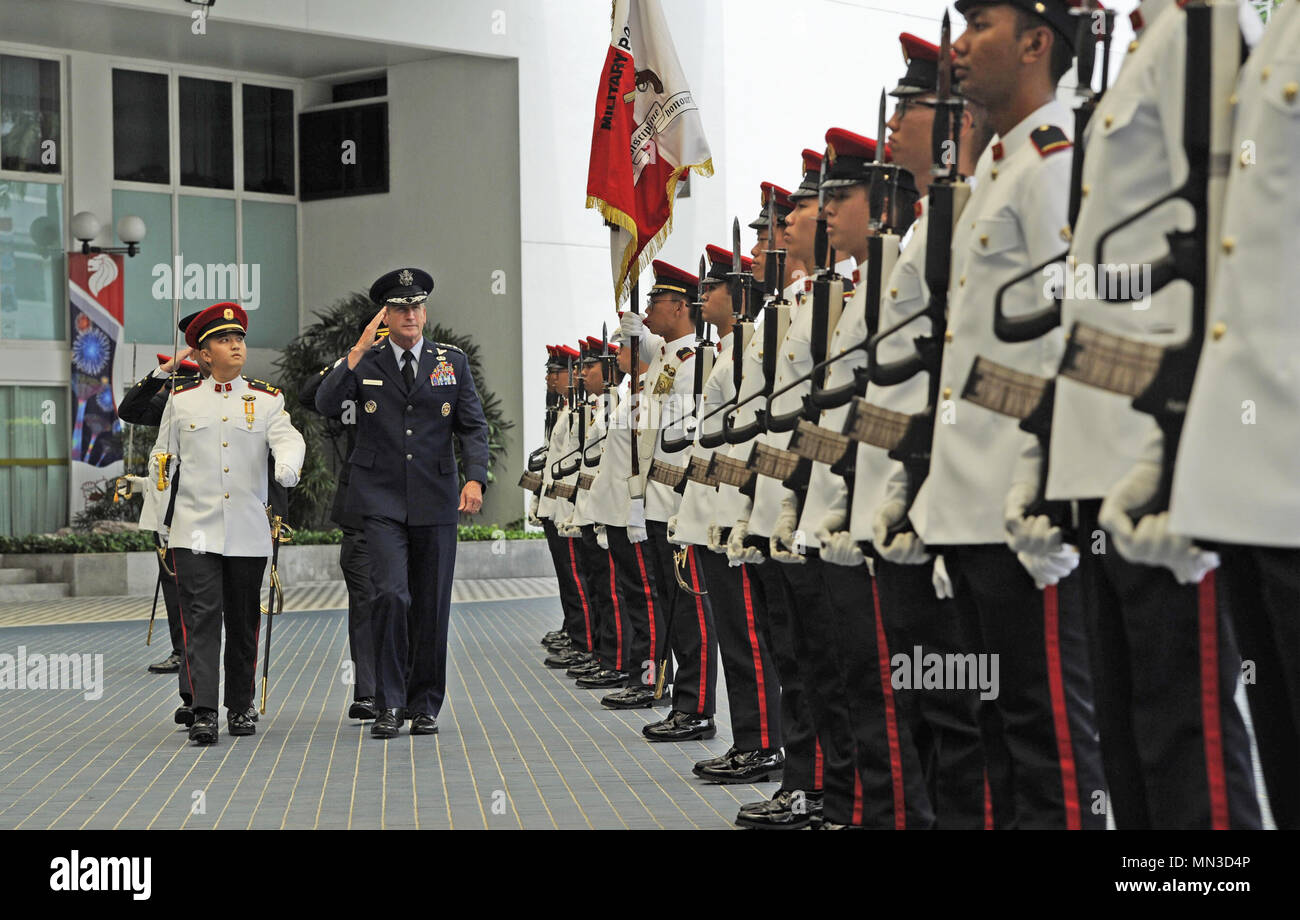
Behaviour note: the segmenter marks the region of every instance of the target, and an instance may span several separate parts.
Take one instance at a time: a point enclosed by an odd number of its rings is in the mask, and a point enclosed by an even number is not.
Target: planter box
[[[18,568],[36,571],[38,583],[67,583],[72,596],[152,596],[158,573],[156,553],[148,552],[128,553],[56,554],[18,554],[0,555],[0,568]],[[458,543],[455,578],[470,579],[536,577],[552,575],[554,570],[545,540],[502,540]],[[340,545],[296,545],[281,546],[278,562],[282,583],[287,587],[310,583],[342,580],[338,564]]]

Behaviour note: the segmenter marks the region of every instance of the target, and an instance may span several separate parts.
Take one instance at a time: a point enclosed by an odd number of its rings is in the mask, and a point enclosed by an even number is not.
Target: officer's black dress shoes
[[[633,709],[650,708],[654,706],[669,705],[671,701],[671,694],[669,688],[665,688],[664,694],[658,701],[654,697],[654,688],[649,686],[639,686],[624,689],[603,697],[600,702],[602,706],[612,709]]]
[[[554,652],[573,647],[574,643],[572,638],[567,634],[562,634],[561,636],[542,643],[545,648],[549,651]]]
[[[372,737],[386,739],[396,737],[403,723],[402,712],[399,708],[390,708],[382,711],[372,725],[371,731]]]
[[[232,710],[228,712],[228,733],[233,736],[244,736],[253,735],[256,730],[256,725],[253,720],[249,718],[247,711],[243,712],[236,712]]]
[[[822,822],[823,792],[805,792],[801,798],[790,790],[780,789],[769,800],[742,805],[735,822],[740,827],[771,830],[793,830],[807,827],[818,828]]]
[[[194,714],[194,720],[189,730],[189,740],[201,745],[206,745],[216,743],[218,736],[217,714],[214,710],[206,709],[195,709]]]
[[[704,769],[723,766],[730,762],[732,758],[737,756],[741,753],[733,744],[724,754],[699,761],[694,764],[693,773],[699,776]]]
[[[411,725],[409,731],[410,735],[426,735],[438,733],[438,724],[436,718],[425,713],[415,713],[411,720]]]
[[[541,643],[544,647],[562,639],[567,638],[567,634],[563,629],[550,631],[541,638]]]
[[[764,782],[775,779],[779,780],[783,771],[784,757],[780,749],[764,749],[737,753],[723,762],[703,767],[696,774],[709,781],[720,784],[748,784]]]
[[[259,715],[257,708],[255,706],[251,706],[245,711],[244,715],[252,722],[257,723]]]
[[[354,700],[349,709],[348,714],[348,718],[362,720],[372,720],[378,717],[378,711],[374,697],[363,697]]]
[[[624,686],[629,676],[627,672],[610,669],[599,669],[594,672],[579,676],[576,682],[577,686],[589,689],[601,689]]]
[[[193,725],[195,720],[194,712],[191,706],[187,705],[182,705],[175,710],[174,717],[175,724],[182,725],[188,727]]]
[[[642,731],[644,737],[651,741],[662,742],[673,742],[695,740],[706,740],[716,735],[716,728],[712,717],[677,711],[673,711],[666,720],[645,726]]]
[[[575,665],[566,670],[566,675],[574,678],[587,676],[603,670],[603,668],[598,659],[593,658],[592,660]]]
[[[544,659],[544,665],[549,668],[556,669],[564,669],[593,660],[594,656],[589,652],[575,648],[571,648],[551,655]]]
[[[178,673],[182,660],[182,656],[174,652],[170,656],[162,661],[149,665],[147,669],[149,673],[165,674],[168,673]]]

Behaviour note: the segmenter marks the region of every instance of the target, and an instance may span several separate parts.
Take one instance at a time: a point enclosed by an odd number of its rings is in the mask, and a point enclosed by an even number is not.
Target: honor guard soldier
[[[358,408],[357,446],[349,458],[351,471],[346,510],[362,513],[375,593],[376,705],[380,712],[370,731],[374,738],[394,738],[409,715],[412,734],[435,734],[446,685],[446,650],[459,512],[478,513],[489,462],[487,425],[465,354],[453,346],[424,340],[425,302],[434,285],[427,272],[406,267],[383,275],[370,287],[371,300],[381,308],[345,360],[330,371],[317,393],[316,408],[325,415],[340,414],[349,403]],[[460,489],[452,440],[459,439],[466,482]],[[390,331],[386,340],[377,340],[378,326],[386,321]]]
[[[373,591],[370,580],[370,558],[365,538],[363,518],[359,513],[346,511],[347,490],[350,479],[350,466],[346,459],[356,447],[356,416],[355,411],[336,417],[344,426],[346,453],[338,474],[338,483],[331,506],[330,520],[339,525],[342,531],[339,561],[348,593],[348,634],[350,655],[353,666],[353,699],[348,711],[348,719],[373,720],[378,714],[375,699],[374,632],[371,620]],[[335,364],[327,366],[303,385],[299,392],[299,403],[304,408],[316,413],[315,396],[332,367],[346,359],[340,358]],[[381,325],[376,332],[381,340],[388,335],[387,325]]]
[[[272,539],[266,511],[268,450],[274,461],[274,479],[287,489],[297,484],[306,444],[292,423],[278,388],[240,375],[246,356],[244,339],[248,324],[244,310],[235,303],[219,303],[199,313],[186,328],[186,341],[209,368],[210,377],[176,388],[165,409],[150,462],[151,479],[170,472],[172,509],[168,541],[173,554],[186,656],[181,673],[194,703],[190,739],[202,745],[217,742],[218,670],[223,614],[226,632],[225,685],[228,730],[233,736],[252,735],[256,728],[248,713],[252,703],[260,611],[259,591]]]
[[[660,649],[671,647],[676,663],[672,712],[663,721],[644,726],[643,735],[651,741],[682,741],[712,738],[717,733],[714,720],[717,667],[717,641],[704,580],[700,575],[693,548],[682,548],[680,564],[667,535],[667,522],[676,511],[681,497],[675,489],[685,475],[677,457],[662,450],[663,436],[681,438],[685,433],[683,424],[691,409],[695,333],[689,305],[699,282],[695,275],[657,259],[653,264],[655,283],[649,293],[644,323],[639,315],[629,311],[621,317],[624,337],[640,336],[643,358],[649,350],[650,366],[645,378],[649,390],[640,393],[638,440],[641,485],[644,489],[644,512],[660,601],[668,608],[669,635],[659,637]],[[665,651],[655,650],[656,661],[668,657]]]
[[[763,255],[769,249],[785,249],[784,221],[793,209],[794,204],[789,191],[770,182],[763,182],[760,187],[761,193],[761,209],[757,218],[747,225],[756,231],[756,242],[750,253],[754,281],[763,285],[766,260]],[[769,210],[775,220],[775,227],[770,226]]]
[[[1166,567],[1137,564],[1096,544],[1101,500],[1141,458],[1142,448],[1159,432],[1152,417],[1132,409],[1132,399],[1061,375],[1056,380],[1046,498],[1078,502],[1081,561],[1079,570],[1089,627],[1097,721],[1112,818],[1119,829],[1259,827],[1248,734],[1234,696],[1240,664],[1225,603],[1212,575],[1199,584],[1181,583]],[[1102,235],[1132,215],[1140,204],[1163,197],[1186,182],[1189,162],[1181,140],[1185,114],[1186,16],[1174,0],[1145,0],[1135,13],[1138,34],[1118,78],[1097,105],[1089,124],[1081,182],[1086,190],[1072,234],[1073,265],[1092,267]],[[1173,283],[1154,293],[1140,306],[1102,300],[1102,292],[1077,283],[1068,285],[1061,315],[1064,330],[1079,323],[1160,348],[1187,340],[1191,313],[1191,287]],[[1166,235],[1185,220],[1178,207],[1164,207],[1111,236],[1105,246],[1105,263],[1136,266],[1153,264],[1165,253]],[[1038,477],[1015,484],[1007,504],[1023,504],[1038,492]],[[1110,274],[1103,266],[1097,277],[1099,287]]]
[[[1231,96],[1231,161],[1221,219],[1206,247],[1213,256],[1203,342],[1174,466],[1169,514],[1145,514],[1135,526],[1130,518],[1159,492],[1163,464],[1147,455],[1108,493],[1100,514],[1101,524],[1113,532],[1117,549],[1131,560],[1168,567],[1181,582],[1217,579],[1229,600],[1233,627],[1247,669],[1243,673],[1269,805],[1278,829],[1300,829],[1300,680],[1296,612],[1300,589],[1300,490],[1291,474],[1300,441],[1294,369],[1298,336],[1293,302],[1298,279],[1294,229],[1300,208],[1300,165],[1294,151],[1300,132],[1300,4],[1290,0],[1274,10],[1262,38],[1241,69]],[[1230,37],[1221,51],[1221,30],[1215,22],[1213,61],[1232,51]],[[1220,817],[1239,827],[1235,798]],[[1158,458],[1164,445],[1158,434],[1150,445]],[[1222,566],[1210,576],[1204,572],[1220,560]],[[1214,740],[1206,726],[1207,750]]]
[[[713,450],[700,444],[701,420],[713,410],[735,400],[733,353],[735,345],[733,306],[727,282],[733,266],[733,253],[716,245],[707,246],[708,272],[701,280],[702,299],[697,328],[717,327],[717,356],[696,397],[694,438],[681,455],[683,465],[689,463],[681,504],[668,526],[671,541],[681,546],[694,545],[693,553],[708,587],[730,710],[733,744],[723,755],[695,763],[694,774],[714,783],[756,783],[780,777],[784,763],[780,717],[780,684],[767,642],[757,623],[764,605],[761,587],[747,565],[730,566],[720,533],[710,540],[710,526],[715,519],[716,480],[709,482],[707,469]],[[703,341],[697,342],[696,362],[701,361],[700,350],[713,348],[706,331]],[[722,425],[720,414],[708,423],[713,434],[720,433]],[[742,259],[741,272],[750,273],[754,267],[750,259]]]
[[[942,552],[971,650],[999,661],[1000,691],[996,699],[981,702],[979,713],[995,821],[999,827],[1104,827],[1104,816],[1092,808],[1096,793],[1103,788],[1077,579],[1062,581],[1077,564],[1077,552],[1069,545],[1037,554],[1012,552],[1005,543],[1003,508],[1017,462],[1038,442],[1010,418],[958,399],[976,358],[982,356],[1024,373],[1050,377],[1063,350],[1060,332],[1028,345],[1002,343],[995,335],[992,305],[1001,284],[1057,255],[1066,238],[1071,112],[1055,98],[1056,83],[1070,68],[1074,26],[1063,0],[959,1],[956,8],[967,17],[967,30],[955,44],[957,77],[964,95],[983,105],[998,136],[975,170],[975,188],[953,232],[950,288],[929,473],[915,494],[905,480],[883,503],[875,525],[882,536],[905,521],[909,514],[921,543]],[[1037,286],[1025,285],[1010,291],[1008,312],[1014,315],[1044,308]],[[881,538],[876,548],[889,559],[893,540]]]

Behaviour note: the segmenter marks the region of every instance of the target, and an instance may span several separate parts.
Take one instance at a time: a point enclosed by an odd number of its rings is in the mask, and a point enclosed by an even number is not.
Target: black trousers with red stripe
[[[659,598],[671,621],[667,636],[660,635],[655,657],[665,656],[669,647],[676,660],[672,708],[677,711],[711,717],[715,713],[718,646],[709,596],[693,596],[679,587],[674,571],[673,552],[683,548],[667,542],[665,522],[648,521],[646,526],[649,536],[646,543],[653,558]],[[696,591],[706,591],[706,583],[700,574],[692,547],[686,547],[687,557],[683,578]]]
[[[985,826],[984,759],[976,713],[979,691],[974,688],[898,688],[895,695],[915,745],[938,829],[981,829]],[[932,565],[897,565],[878,558],[874,561],[880,611],[893,655],[937,654],[941,656],[966,653],[954,602],[937,598],[932,584]]]
[[[183,632],[184,658],[179,674],[181,695],[190,697],[195,708],[217,710],[223,621],[226,635],[224,659],[226,709],[242,713],[252,705],[257,658],[257,645],[260,622],[259,594],[267,557],[240,557],[175,549],[172,553]]]
[[[876,585],[865,565],[850,567],[821,563],[820,568],[832,614],[832,630],[837,640],[855,749],[857,775],[853,823],[877,828],[927,829],[934,824],[934,815],[909,722],[901,716],[892,684],[891,649],[879,608]]]
[[[1104,781],[1094,719],[1091,682],[1078,574],[1063,580],[1059,586],[1040,591],[1009,548],[1002,544],[947,546],[943,550],[968,648],[978,655],[997,656],[999,678],[996,699],[981,700],[978,713],[996,828],[1105,828]]]
[[[617,619],[618,602],[615,581],[608,551],[600,547],[593,525],[583,525],[581,538],[574,541],[579,563],[579,569],[586,587],[588,604],[592,614],[593,650],[602,668],[617,669],[623,657],[617,641],[620,628]]]
[[[861,807],[861,788],[856,771],[856,756],[842,656],[835,624],[836,618],[821,570],[823,563],[817,557],[808,557],[804,564],[786,564],[770,559],[764,564],[786,583],[787,597],[791,606],[790,626],[794,653],[797,659],[820,752],[824,795],[823,814],[827,821],[844,824],[854,824],[855,810]]]
[[[717,641],[726,685],[734,746],[742,752],[778,748],[782,745],[780,709],[780,684],[767,643],[757,626],[758,611],[764,607],[761,585],[751,576],[748,566],[730,567],[727,557],[697,545],[694,550],[695,560],[703,572],[717,633]]]
[[[543,518],[543,527],[556,571],[563,617],[562,628],[579,647],[590,650],[589,632],[591,624],[591,614],[586,594],[586,587],[582,582],[577,565],[577,551],[571,538],[560,537],[552,520]]]
[[[1217,577],[1225,592],[1242,658],[1254,666],[1244,673],[1255,738],[1274,821],[1279,829],[1300,829],[1300,664],[1300,550],[1289,548],[1225,545],[1218,547],[1223,561]]]
[[[646,541],[633,543],[627,538],[627,528],[606,525],[606,532],[620,604],[618,608],[623,658],[629,673],[627,687],[652,686],[656,678],[655,649],[665,624],[666,612],[661,602],[655,578],[654,567]],[[666,669],[665,684],[671,684],[673,677],[671,658]]]
[[[1079,528],[1085,542],[1079,572],[1087,618],[1100,741],[1113,818],[1118,829],[1176,828],[1217,829],[1259,827],[1261,821],[1255,787],[1248,735],[1234,696],[1241,665],[1226,608],[1216,592],[1216,573],[1210,573],[1200,585],[1180,585],[1166,568],[1136,565],[1122,558],[1098,525],[1099,500],[1079,502]]]
[[[761,564],[746,567],[753,578],[762,588],[762,602],[757,618],[760,633],[770,650],[780,684],[780,721],[783,737],[785,760],[782,779],[782,788],[793,791],[821,791],[823,787],[823,760],[794,642],[792,622],[795,606],[791,597],[789,583],[781,574],[782,564],[769,560]]]

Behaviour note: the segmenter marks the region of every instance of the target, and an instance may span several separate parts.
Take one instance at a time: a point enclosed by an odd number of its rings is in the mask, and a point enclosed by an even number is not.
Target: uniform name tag
[[[362,381],[363,385],[381,386],[383,385],[383,381],[379,379],[363,379]]]
[[[455,385],[456,381],[454,369],[450,363],[441,360],[430,375],[431,386]]]

